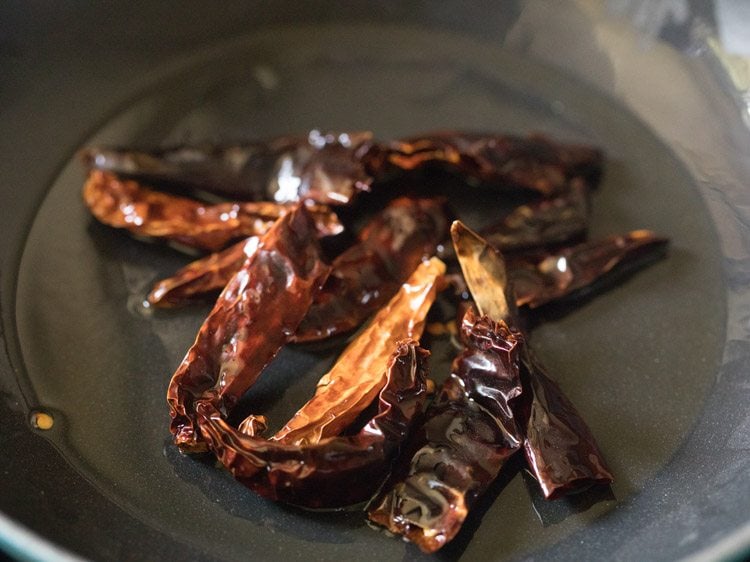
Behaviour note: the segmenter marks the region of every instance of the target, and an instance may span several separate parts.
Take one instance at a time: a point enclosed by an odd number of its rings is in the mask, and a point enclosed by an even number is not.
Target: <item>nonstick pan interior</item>
[[[741,525],[747,514],[747,455],[742,430],[747,342],[728,341],[726,303],[733,286],[723,267],[722,226],[711,217],[701,197],[702,185],[667,145],[621,103],[555,69],[494,47],[486,38],[407,23],[330,23],[275,25],[193,52],[153,72],[131,96],[91,117],[89,131],[70,143],[38,190],[3,192],[4,198],[28,198],[28,232],[4,242],[2,306],[5,353],[0,355],[2,435],[12,454],[5,459],[2,508],[8,515],[66,548],[91,558],[302,559],[373,556],[384,559],[425,557],[417,549],[370,529],[358,509],[314,514],[260,500],[210,463],[181,456],[169,442],[164,390],[206,313],[206,306],[156,314],[140,304],[153,281],[187,262],[189,258],[170,248],[138,241],[93,222],[79,199],[84,173],[73,153],[86,144],[146,144],[272,136],[319,127],[343,130],[371,129],[382,138],[444,128],[543,133],[602,146],[608,154],[605,179],[593,199],[592,237],[648,227],[673,239],[667,259],[575,307],[542,315],[532,335],[534,347],[582,412],[596,434],[617,478],[611,494],[544,503],[522,473],[497,484],[480,504],[460,536],[438,556],[450,559],[559,559],[606,556],[631,558],[652,550],[658,558],[673,558],[695,551]],[[340,348],[341,343],[285,348],[247,401],[280,423],[305,400]],[[448,185],[459,214],[475,224],[491,219],[506,204],[494,194]],[[32,411],[46,412],[55,422],[46,432],[30,427]],[[449,359],[437,349],[434,369],[444,373]]]

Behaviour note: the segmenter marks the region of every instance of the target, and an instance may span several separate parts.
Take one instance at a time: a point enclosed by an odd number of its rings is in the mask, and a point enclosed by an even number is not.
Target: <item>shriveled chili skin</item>
[[[517,208],[500,224],[483,231],[483,238],[498,250],[514,252],[509,258],[507,266],[514,283],[518,306],[527,305],[532,308],[563,298],[594,283],[603,275],[621,264],[626,266],[646,255],[658,256],[667,240],[643,231],[549,251],[543,247],[582,236],[586,231],[587,195],[584,187],[574,182],[570,193],[551,199],[545,199]],[[383,302],[398,288],[375,252],[389,247],[387,240],[382,244],[369,242],[353,246],[334,263],[334,270],[305,320],[294,337],[295,341],[311,341],[351,330]],[[190,264],[171,277],[158,282],[148,297],[151,304],[158,306],[176,306],[221,289],[244,261],[243,242]],[[386,223],[379,217],[372,222],[385,238],[396,229],[397,222]],[[561,257],[571,264],[569,279],[557,267]],[[415,255],[401,254],[402,263],[412,262]],[[438,214],[431,214],[439,224],[438,229],[443,227]],[[367,305],[355,306],[354,301],[367,301]],[[426,254],[433,244],[425,244]]]
[[[334,261],[331,275],[292,339],[298,342],[315,341],[355,329],[394,295],[408,276],[422,260],[434,254],[437,245],[446,235],[448,221],[442,200],[401,198],[394,201],[368,224],[360,236],[360,242],[348,249]],[[152,305],[165,307],[180,305],[208,293],[221,290],[227,281],[244,262],[246,250],[251,247],[242,242],[221,251],[191,263],[172,276],[157,283],[147,298]]]
[[[300,342],[315,341],[356,329],[375,311],[382,307],[398,291],[402,284],[422,260],[433,256],[438,245],[447,236],[448,222],[444,201],[440,199],[422,199],[400,198],[393,201],[367,225],[359,235],[359,242],[345,251],[333,261],[331,274],[293,337],[293,341]]]
[[[511,189],[527,189],[549,196],[565,191],[567,180],[579,176],[592,185],[596,184],[601,174],[603,153],[590,147],[554,142],[538,134],[525,138],[509,135],[453,132],[429,133],[415,137],[384,143],[374,142],[370,132],[322,133],[314,129],[306,136],[290,136],[232,145],[200,145],[141,151],[124,148],[89,147],[80,154],[87,167],[147,181],[164,183],[215,193],[234,199],[259,201],[294,202],[307,198],[327,205],[348,205],[359,192],[369,190],[373,181],[381,181],[428,164],[447,168],[468,179]]]
[[[222,413],[230,411],[236,402],[253,383],[299,324],[330,270],[321,260],[320,248],[316,239],[316,228],[307,210],[302,205],[280,218],[261,240],[259,249],[252,254],[229,282],[201,327],[195,341],[171,379],[166,395],[172,419],[171,428],[176,444],[184,450],[199,450],[205,446],[195,422],[195,405],[198,400],[211,404]]]
[[[429,165],[439,165],[465,178],[508,189],[524,189],[537,192],[548,197],[567,191],[568,181],[578,176],[592,186],[597,184],[602,172],[603,152],[587,146],[558,143],[538,134],[527,137],[492,134],[456,132],[441,132],[422,135],[381,145],[374,145],[367,153],[368,167],[382,173],[396,174],[398,170],[410,170]]]
[[[510,330],[504,322],[497,322],[485,316],[479,318],[469,309],[462,325],[461,336],[466,347],[454,361],[451,374],[443,385],[439,395],[427,410],[424,421],[415,428],[391,476],[380,493],[368,506],[368,515],[371,520],[392,532],[403,535],[426,552],[435,552],[452,539],[459,531],[471,506],[495,479],[508,458],[521,448],[523,436],[518,427],[510,403],[520,395],[522,390],[519,372],[519,351],[524,339],[519,334]]]
[[[251,430],[243,432],[228,425],[212,402],[202,402],[197,406],[198,423],[212,451],[240,482],[267,498],[312,508],[339,507],[359,502],[371,497],[386,476],[392,458],[407,435],[411,422],[423,412],[426,398],[426,373],[428,352],[420,348],[414,340],[397,343],[386,364],[385,384],[379,393],[377,412],[356,435],[329,437],[317,443],[298,446],[263,439]]]
[[[482,230],[482,236],[491,244],[503,252],[515,252],[530,248],[546,247],[576,240],[585,236],[588,226],[589,207],[588,196],[588,188],[581,178],[574,178],[568,191],[549,199],[541,199],[517,207],[501,221]]]
[[[523,398],[515,404],[516,418],[522,426],[524,436],[524,451],[529,468],[539,484],[546,499],[555,499],[570,493],[578,492],[599,484],[613,483],[613,476],[607,466],[602,453],[591,431],[571,402],[563,393],[558,384],[548,377],[540,363],[527,350],[522,359]]]
[[[535,308],[591,287],[597,281],[610,272],[638,267],[646,262],[662,256],[668,243],[667,239],[646,230],[637,230],[623,235],[615,235],[599,240],[586,242],[551,253],[541,252],[512,257],[508,264],[509,275],[516,297],[517,304]]]
[[[245,261],[257,251],[259,245],[260,237],[253,236],[222,250],[190,263],[179,270],[173,275],[156,283],[147,297],[148,302],[153,306],[164,307],[179,306],[193,300],[197,297],[214,293],[223,289],[231,278],[241,269]]]
[[[523,436],[524,448],[530,469],[538,480],[545,496],[552,499],[596,484],[612,482],[612,478],[593,435],[572,404],[564,395],[558,385],[548,377],[540,363],[534,359],[528,345],[523,345],[519,355],[521,364],[522,396],[511,404],[516,419]],[[521,324],[516,307],[511,305],[513,287],[501,255],[479,236],[457,220],[451,228],[454,244],[467,284],[480,311],[486,312],[496,318],[500,318],[519,331]]]
[[[281,137],[263,142],[252,142],[233,145],[213,145],[179,146],[163,149],[141,151],[123,148],[89,147],[80,154],[87,167],[152,182],[159,182],[218,194],[232,199],[286,203],[310,199],[322,204],[343,205],[350,203],[358,192],[368,190],[372,179],[363,166],[361,154],[369,149],[371,136],[369,132],[324,133],[314,130],[306,136]]]
[[[122,180],[111,174],[94,170],[89,175],[83,191],[84,201],[94,216],[103,223],[118,228],[123,228],[135,234],[172,240],[191,247],[212,251],[219,250],[235,239],[264,234],[278,218],[289,211],[291,206],[268,202],[232,202],[209,205],[190,199],[160,192],[144,187],[132,180]],[[335,214],[323,206],[310,208],[319,230],[324,234],[337,234],[344,230]]]
[[[385,362],[392,347],[399,341],[409,338],[420,338],[424,328],[425,318],[442,286],[445,264],[436,257],[420,264],[392,298],[345,349],[332,369],[320,379],[313,397],[305,403],[272,439],[295,445],[316,443],[330,436],[337,435],[357,418],[373,400],[384,384]]]

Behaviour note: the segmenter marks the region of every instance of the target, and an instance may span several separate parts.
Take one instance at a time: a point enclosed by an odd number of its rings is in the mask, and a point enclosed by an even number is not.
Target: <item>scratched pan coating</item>
[[[198,57],[177,72],[168,73],[104,121],[79,147],[89,144],[147,145],[192,140],[274,136],[319,127],[343,130],[371,129],[382,138],[447,128],[516,132],[543,131],[557,138],[592,143],[608,153],[604,182],[593,198],[592,238],[646,227],[673,239],[669,257],[571,310],[551,315],[532,332],[534,348],[589,423],[616,477],[611,496],[544,502],[528,490],[528,481],[520,474],[493,488],[440,559],[501,560],[527,557],[542,560],[604,555],[632,547],[627,536],[660,517],[660,496],[675,489],[662,476],[672,471],[680,478],[680,449],[700,415],[720,363],[724,337],[724,288],[713,227],[691,177],[678,160],[638,121],[618,104],[550,69],[447,33],[387,28],[393,43],[379,40],[385,31],[375,25],[280,29],[255,34]],[[166,246],[143,243],[93,222],[80,200],[84,171],[72,156],[51,183],[34,219],[18,267],[14,325],[17,357],[23,362],[16,378],[28,402],[53,414],[55,426],[42,435],[65,462],[70,488],[57,489],[48,509],[37,513],[36,529],[66,547],[90,557],[298,560],[351,559],[427,559],[416,548],[369,528],[361,511],[311,513],[259,499],[208,461],[184,457],[169,442],[165,388],[209,308],[205,306],[153,313],[140,305],[153,282],[185,264],[190,258]],[[285,348],[247,399],[254,412],[266,412],[277,427],[309,397],[319,376],[333,363],[338,346]],[[481,189],[454,187],[456,209],[469,225],[481,226],[508,205],[497,196]],[[446,374],[448,350],[437,345],[432,361],[438,376]],[[10,504],[22,520],[35,522],[18,502]],[[93,518],[101,526],[79,530]]]

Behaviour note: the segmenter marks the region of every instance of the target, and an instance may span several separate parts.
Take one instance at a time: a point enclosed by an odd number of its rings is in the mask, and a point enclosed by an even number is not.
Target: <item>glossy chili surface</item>
[[[385,369],[384,365],[390,349],[399,341],[411,338],[419,340],[424,328],[425,318],[441,287],[445,266],[438,258],[433,258],[420,264],[392,298],[345,349],[332,369],[319,380],[314,396],[303,406],[272,439],[287,443],[297,444],[316,443],[329,436],[336,435],[353,422],[372,401],[384,384]]]
[[[161,307],[169,307],[181,305],[223,289],[229,281],[242,267],[246,260],[256,252],[259,246],[260,238],[256,236],[252,236],[233,245],[223,250],[212,254],[190,263],[176,272],[171,276],[156,283],[147,298],[149,304]]]
[[[348,204],[359,191],[368,190],[372,179],[366,171],[359,155],[370,147],[371,134],[366,132],[323,133],[314,129],[306,136],[287,136],[268,140],[229,145],[213,145],[177,146],[164,149],[144,150],[110,147],[89,147],[81,155],[84,163],[92,168],[153,182],[160,182],[182,187],[187,190],[197,189],[218,194],[233,199],[286,203],[309,199],[325,204],[335,205]]]
[[[525,137],[484,133],[446,132],[429,133],[401,140],[377,142],[369,132],[324,132],[313,130],[306,136],[285,136],[267,140],[225,145],[204,144],[147,150],[111,147],[89,147],[80,154],[86,167],[133,178],[219,194],[232,199],[261,201],[294,202],[306,199],[329,205],[349,205],[359,192],[370,190],[372,182],[381,182],[425,166],[444,168],[472,182],[481,182],[499,189],[523,189],[550,196],[565,192],[571,178],[580,178],[594,186],[601,174],[603,156],[599,150],[587,146],[559,143],[540,135]]]
[[[229,412],[295,330],[331,269],[321,262],[315,226],[303,205],[279,219],[261,240],[259,249],[250,256],[229,282],[201,327],[195,341],[172,377],[167,394],[172,419],[171,428],[176,444],[185,450],[204,449],[202,437],[195,423],[195,409],[198,402],[208,403],[223,413]]]
[[[219,250],[234,240],[264,234],[277,219],[290,210],[290,206],[271,202],[231,202],[208,205],[195,200],[165,193],[144,187],[132,180],[122,180],[111,174],[96,170],[90,173],[83,192],[84,201],[94,216],[101,222],[113,227],[122,228],[138,235],[171,240],[191,247],[212,251]],[[320,231],[325,234],[336,234],[344,230],[335,214],[323,206],[317,206],[310,209]]]
[[[610,273],[626,273],[664,256],[668,240],[648,230],[637,230],[621,235],[615,235],[550,252],[534,252],[524,256],[513,256],[508,266],[513,287],[518,305],[525,305],[534,308],[555,300],[593,288],[597,282]]]
[[[521,394],[518,353],[522,340],[519,334],[512,332],[503,321],[496,322],[485,316],[480,318],[470,309],[466,314],[461,330],[461,338],[465,348],[453,362],[451,373],[433,404],[427,410],[424,421],[414,431],[390,479],[379,496],[368,507],[369,518],[392,532],[403,535],[426,552],[434,552],[451,540],[458,532],[473,504],[494,480],[509,457],[522,447],[523,438],[510,403]]]
[[[294,341],[301,342],[318,340],[355,329],[392,297],[421,261],[434,255],[438,245],[447,236],[448,224],[444,201],[439,199],[397,198],[369,222],[359,235],[359,241],[336,258],[332,265],[332,272],[294,336]]]
[[[259,435],[265,427],[262,419],[252,416],[237,429],[228,424],[213,402],[200,402],[197,407],[198,424],[211,450],[236,479],[264,497],[311,508],[338,507],[355,503],[369,498],[387,475],[391,460],[406,436],[412,420],[422,412],[427,394],[425,385],[428,353],[411,339],[393,345],[385,354],[383,384],[376,396],[377,404],[376,412],[355,435],[328,437],[317,442],[298,445],[266,440]]]
[[[580,177],[593,186],[598,182],[602,171],[603,155],[599,150],[587,146],[558,143],[541,135],[521,136],[460,132],[448,132],[430,133],[402,140],[393,141],[382,146],[375,146],[368,154],[374,155],[378,149],[379,165],[382,169],[410,170],[429,165],[445,168],[467,179],[477,181],[503,189],[524,189],[542,194],[547,197],[566,192],[571,178]]]

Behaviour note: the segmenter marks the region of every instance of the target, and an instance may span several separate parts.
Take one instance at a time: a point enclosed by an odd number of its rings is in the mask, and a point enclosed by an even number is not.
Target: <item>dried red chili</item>
[[[513,406],[524,435],[524,450],[529,468],[547,499],[555,499],[567,494],[578,492],[599,484],[610,484],[614,478],[607,466],[602,453],[591,431],[569,399],[564,394],[557,383],[548,377],[543,367],[527,349],[522,356],[523,397]]]
[[[525,256],[514,256],[508,266],[518,305],[526,305],[533,308],[587,289],[607,274],[616,270],[627,271],[663,255],[669,240],[646,230],[638,230],[622,235],[615,235],[599,240],[586,242],[551,253],[542,252],[532,253]]]
[[[83,192],[84,201],[97,219],[107,225],[126,229],[135,234],[172,240],[185,245],[206,250],[219,250],[235,239],[264,234],[278,218],[289,211],[290,206],[267,202],[222,203],[207,205],[191,199],[171,195],[146,188],[131,180],[121,180],[110,174],[95,170],[90,173]],[[309,208],[322,235],[336,234],[344,230],[335,214],[322,205]]]
[[[368,190],[372,179],[365,169],[360,156],[370,148],[371,134],[366,132],[326,133],[312,131],[305,137],[281,137],[267,141],[218,146],[214,145],[181,146],[158,150],[142,151],[127,149],[91,147],[82,152],[83,162],[89,167],[152,182],[164,182],[192,189],[200,189],[235,199],[286,203],[309,199],[324,204],[337,205],[348,204],[358,192]]]
[[[257,379],[263,368],[290,332],[291,320],[269,332],[269,320],[257,319],[253,325],[248,321],[265,306],[286,307],[310,304],[309,291],[302,302],[295,278],[263,261],[264,252],[288,269],[294,265],[278,246],[288,235],[310,235],[310,226],[300,230],[292,223],[285,227],[286,215],[262,241],[258,250],[231,281],[199,333],[198,338],[172,380],[168,394],[176,442],[184,448],[194,450],[202,441],[240,481],[264,496],[311,507],[333,507],[368,498],[385,475],[390,459],[406,435],[410,420],[421,412],[427,392],[425,370],[427,353],[410,338],[419,334],[444,272],[444,264],[435,258],[420,265],[397,295],[343,353],[330,373],[321,379],[329,385],[327,400],[318,398],[301,409],[312,418],[331,421],[311,439],[266,440],[259,436],[266,426],[264,417],[251,415],[235,429],[225,421],[238,399]],[[378,413],[354,436],[339,435],[378,396]],[[316,257],[307,252],[301,256],[312,273],[320,268]],[[271,289],[258,292],[259,285],[269,274]]]
[[[368,506],[368,518],[393,532],[401,534],[427,552],[434,552],[446,544],[457,534],[473,504],[495,479],[508,458],[522,447],[523,435],[518,428],[510,402],[521,394],[518,353],[523,339],[502,321],[497,322],[486,316],[479,318],[469,309],[461,328],[461,337],[466,347],[454,361],[451,373],[436,399],[426,412],[424,421],[413,430],[390,478],[379,495]]]
[[[528,346],[524,346],[520,354],[522,366],[523,396],[512,404],[518,422],[524,435],[524,449],[530,469],[539,482],[545,497],[554,498],[598,484],[612,482],[612,478],[593,435],[573,405],[564,395],[558,385],[547,376],[542,366],[533,356]],[[515,307],[503,305],[511,291],[515,291],[512,272],[506,275],[502,258],[484,240],[457,221],[451,229],[458,258],[468,285],[479,310],[504,319],[512,326],[518,328],[520,324]],[[601,259],[592,259],[589,263],[597,266],[586,279],[589,284],[601,273]],[[592,252],[592,257],[601,258],[600,245],[594,245],[596,251]],[[605,248],[610,249],[610,244],[605,244]]]
[[[230,427],[212,402],[200,402],[196,408],[199,426],[211,449],[220,461],[239,481],[264,497],[311,508],[338,507],[359,502],[371,497],[387,474],[393,456],[406,436],[412,420],[423,411],[426,395],[426,364],[428,353],[409,340],[397,344],[385,362],[384,385],[379,393],[377,413],[355,435],[328,437],[314,444],[292,445],[264,439],[258,435],[265,425],[254,417],[237,429]]]
[[[368,167],[377,171],[373,175],[382,174],[387,170],[392,174],[400,170],[409,170],[428,165],[438,165],[457,173],[462,177],[509,189],[520,188],[538,192],[547,197],[566,192],[570,180],[577,177],[594,186],[601,176],[603,157],[601,151],[587,146],[557,143],[541,135],[533,135],[525,138],[511,135],[451,132],[422,135],[381,145],[374,144],[367,153]]]
[[[346,427],[370,404],[384,383],[384,372],[383,363],[387,357],[382,350],[389,350],[399,341],[409,338],[419,339],[424,329],[424,320],[441,287],[445,266],[437,257],[420,264],[385,307],[381,308],[364,330],[347,346],[332,369],[319,381],[315,394],[287,423],[272,439],[286,443],[299,445],[319,442],[326,437],[337,435]]]
[[[298,342],[314,341],[355,329],[393,296],[408,276],[422,260],[434,254],[437,246],[446,236],[448,220],[441,200],[400,198],[394,201],[365,227],[360,235],[360,241],[334,260],[332,272],[292,339]],[[157,283],[148,298],[150,303],[159,306],[174,306],[209,292],[220,290],[244,260],[245,252],[253,246],[241,243],[190,264],[171,277]]]
[[[448,225],[444,201],[440,199],[422,199],[400,198],[393,201],[366,226],[359,235],[359,241],[336,258],[332,265],[332,273],[293,337],[297,343],[319,340],[355,329],[392,297],[406,279],[422,260],[434,255],[438,244],[447,237]]]
[[[231,278],[241,269],[246,260],[257,251],[260,238],[253,236],[222,250],[190,263],[179,270],[173,276],[157,282],[147,297],[148,302],[152,305],[163,307],[179,306],[201,295],[210,294],[223,289]]]
[[[82,158],[88,167],[153,182],[164,182],[192,189],[198,189],[237,199],[294,202],[305,199],[331,205],[348,205],[359,192],[369,190],[372,181],[381,181],[427,165],[447,168],[470,180],[485,182],[503,189],[527,189],[549,196],[567,191],[567,182],[578,176],[594,186],[601,174],[602,152],[589,147],[554,142],[540,135],[525,138],[509,135],[452,132],[427,134],[407,139],[383,143],[374,142],[370,132],[322,133],[314,129],[305,137],[279,137],[268,141],[219,146],[203,145],[144,151],[125,149],[91,147],[82,152]]]
[[[482,230],[482,236],[491,244],[503,252],[519,251],[530,248],[547,247],[568,242],[583,237],[587,232],[589,211],[588,196],[588,188],[581,178],[574,178],[570,183],[569,190],[553,198],[541,199],[517,207],[500,222]]]
[[[447,229],[442,204],[428,199],[401,199],[395,201],[362,232],[360,243],[353,246],[335,260],[332,274],[295,336],[296,341],[311,341],[354,329],[393,294],[405,277],[404,272],[411,270],[422,256],[432,255]],[[569,290],[559,289],[556,295],[552,293],[550,277],[537,270],[536,265],[552,254],[538,248],[576,238],[585,232],[587,209],[585,187],[575,180],[570,192],[553,199],[543,199],[517,208],[499,224],[484,231],[485,239],[500,250],[526,250],[513,256],[508,265],[519,286],[519,304],[541,303],[560,298],[583,286],[580,282],[568,284]],[[188,265],[173,276],[159,282],[148,297],[151,304],[158,306],[173,306],[221,289],[244,260],[244,244],[241,243]],[[632,244],[623,246],[623,256],[616,258],[617,247],[611,247],[612,258],[625,262],[632,252]],[[559,259],[563,252],[586,254],[570,249],[562,249],[554,254]]]
[[[496,249],[457,220],[451,229],[455,250],[468,287],[480,312],[487,315],[477,320],[472,308],[466,312],[461,329],[465,349],[457,358],[438,398],[427,410],[424,423],[413,432],[391,478],[369,508],[370,519],[411,540],[426,552],[435,552],[456,535],[473,503],[495,478],[508,458],[523,446],[530,468],[539,481],[545,496],[551,498],[600,483],[610,483],[612,479],[591,432],[571,403],[532,357],[522,334],[504,260]]]
[[[300,322],[330,270],[320,259],[320,249],[316,240],[316,229],[304,205],[281,217],[263,237],[258,250],[250,256],[226,286],[200,330],[194,343],[173,376],[167,394],[172,419],[171,428],[176,444],[184,450],[197,450],[205,447],[195,420],[195,406],[198,401],[209,403],[220,411],[227,412],[254,382]]]

